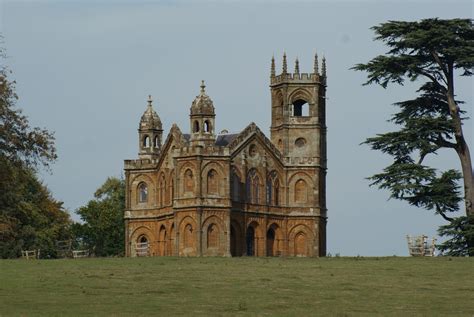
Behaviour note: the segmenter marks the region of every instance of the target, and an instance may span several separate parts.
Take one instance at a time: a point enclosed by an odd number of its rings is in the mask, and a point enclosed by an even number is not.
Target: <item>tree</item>
[[[457,249],[456,254],[467,254],[474,256],[474,236],[471,231],[474,224],[474,177],[470,152],[462,130],[463,112],[460,107],[463,103],[455,99],[455,78],[457,73],[462,76],[472,76],[474,68],[474,27],[471,19],[425,19],[417,22],[391,21],[372,27],[376,34],[375,39],[383,41],[390,49],[385,55],[380,55],[365,64],[358,64],[352,69],[368,72],[368,79],[365,85],[375,83],[385,88],[391,83],[403,85],[407,80],[414,81],[422,78],[423,82],[418,91],[420,95],[415,99],[394,103],[400,110],[389,120],[402,128],[398,131],[380,134],[365,141],[374,150],[379,150],[392,156],[395,161],[380,173],[370,177],[372,184],[391,192],[391,197],[407,201],[412,205],[434,211],[448,221],[448,225],[440,228],[440,234],[450,235],[457,231],[458,237],[444,245],[444,249],[452,250]],[[459,157],[462,174],[454,169],[442,172],[423,164],[428,155],[436,154],[443,148],[454,150]],[[458,183],[461,178],[464,186],[465,217],[455,218],[448,214],[459,210],[459,204],[462,199]],[[467,221],[469,225],[459,226]]]
[[[97,256],[123,255],[124,249],[124,220],[123,220],[125,205],[125,181],[112,177],[107,179],[103,185],[94,194],[95,199],[88,202],[86,206],[80,207],[77,212],[85,224],[75,224],[74,229],[77,237]]]
[[[55,241],[69,236],[69,229],[70,221],[68,213],[62,208],[62,203],[54,199],[46,187],[37,179],[36,172],[39,166],[47,166],[56,159],[53,135],[48,130],[37,128],[31,128],[27,119],[16,106],[17,96],[15,92],[15,82],[8,79],[10,72],[3,63],[0,67],[0,258],[19,257],[21,249],[41,249],[42,257],[55,257]],[[0,60],[4,60],[5,56],[4,51],[0,47]]]

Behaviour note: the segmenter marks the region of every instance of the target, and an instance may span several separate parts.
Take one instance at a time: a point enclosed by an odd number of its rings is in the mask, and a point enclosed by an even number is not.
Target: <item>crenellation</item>
[[[313,73],[300,73],[299,63],[296,59],[294,73],[288,73],[285,53],[281,75],[276,75],[274,57],[270,69],[272,123],[270,140],[253,121],[238,134],[231,134],[226,131],[216,136],[215,131],[215,109],[202,81],[200,93],[193,101],[189,113],[189,133],[182,133],[177,125],[173,124],[163,144],[160,118],[152,108],[150,96],[147,108],[140,123],[139,138],[139,159],[124,161],[126,180],[126,210],[124,215],[126,228],[126,256],[148,255],[153,256],[324,256],[326,251],[326,234],[327,210],[325,202],[326,148],[325,107],[325,83],[326,63],[323,59],[322,75],[318,74],[317,55]],[[148,136],[156,137],[156,142],[146,143]],[[308,106],[307,112],[302,111],[304,106]]]

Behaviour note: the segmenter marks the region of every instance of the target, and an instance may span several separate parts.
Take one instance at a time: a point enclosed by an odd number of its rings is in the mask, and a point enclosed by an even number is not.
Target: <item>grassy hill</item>
[[[117,316],[158,315],[163,316],[178,315],[287,316],[318,315],[377,315],[474,316],[474,259],[464,258],[402,258],[396,257],[374,258],[171,258],[108,258],[65,260],[0,260],[0,316],[62,315],[112,315]]]

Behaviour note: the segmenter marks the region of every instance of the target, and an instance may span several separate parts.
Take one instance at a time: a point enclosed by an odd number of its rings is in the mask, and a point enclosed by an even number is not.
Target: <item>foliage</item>
[[[56,257],[55,244],[57,240],[64,240],[70,237],[69,227],[70,223],[69,215],[60,202],[54,199],[46,187],[38,181],[34,172],[30,169],[20,168],[0,157],[0,188],[1,192],[0,199],[0,258],[13,258],[21,255],[21,250],[41,249],[41,257],[46,258]]]
[[[438,247],[442,252],[443,254],[453,256],[466,256],[470,254],[474,253],[474,250],[468,244],[468,239],[474,239],[474,221],[472,220],[469,221],[468,217],[462,216],[453,219],[449,224],[441,226],[438,230],[439,236],[446,236],[450,238]]]
[[[464,186],[464,198],[467,216],[474,214],[473,206],[474,196],[474,179],[470,154],[462,129],[463,112],[460,108],[463,102],[455,99],[454,83],[456,70],[463,76],[472,76],[474,68],[474,29],[471,19],[454,19],[448,20],[426,19],[418,22],[390,21],[371,28],[376,32],[376,39],[384,42],[391,49],[384,55],[377,56],[367,63],[357,65],[352,69],[368,72],[367,84],[376,83],[385,88],[391,83],[404,84],[406,80],[413,81],[425,79],[418,90],[419,96],[413,99],[395,103],[398,110],[389,121],[400,127],[398,131],[379,134],[364,141],[373,149],[380,151],[393,157],[393,162],[381,172],[370,177],[371,184],[390,191],[392,198],[404,200],[412,205],[434,211],[448,221],[457,229],[457,234],[466,234],[468,244],[453,245],[458,239],[453,240],[442,248],[452,247],[454,251],[469,245],[470,251],[474,250],[474,239],[461,230],[466,226],[456,226],[458,219],[449,215],[458,211],[462,196],[458,182],[462,179]],[[455,170],[440,171],[423,164],[427,155],[435,155],[443,148],[454,150],[458,154],[462,170],[462,174]],[[446,229],[440,229],[444,235],[455,232]]]
[[[28,120],[22,113],[21,110],[16,108],[16,102],[18,97],[15,91],[15,82],[9,81],[7,75],[11,73],[3,64],[0,67],[0,156],[16,165],[23,165],[27,167],[36,167],[40,164],[46,166],[57,158],[53,134],[46,130],[36,127],[30,127]],[[0,58],[4,59],[4,52],[0,47]]]
[[[10,72],[3,64],[0,68],[0,258],[19,257],[21,249],[41,249],[42,257],[56,257],[55,241],[69,236],[68,230],[70,222],[68,213],[64,209],[61,202],[54,199],[48,190],[36,177],[36,169],[39,165],[46,166],[56,159],[56,151],[54,145],[54,139],[51,133],[44,129],[30,127],[27,119],[16,106],[17,96],[15,92],[15,82],[9,81],[8,76]],[[4,60],[4,51],[0,48],[0,60]]]
[[[377,316],[472,316],[474,301],[465,299],[472,297],[474,281],[472,270],[474,259],[443,257],[428,258],[386,257],[357,257],[307,258],[256,258],[252,257],[232,258],[209,257],[200,258],[148,257],[144,258],[96,258],[54,261],[28,261],[8,260],[0,261],[0,304],[0,315],[5,316],[90,316],[144,316],[148,315],[163,316]]]
[[[73,229],[77,237],[83,243],[97,256],[101,256],[122,255],[124,251],[124,222],[123,218],[125,206],[125,181],[112,177],[107,179],[103,185],[94,194],[95,199],[88,202],[86,206],[80,207],[77,212],[85,224],[74,224]]]

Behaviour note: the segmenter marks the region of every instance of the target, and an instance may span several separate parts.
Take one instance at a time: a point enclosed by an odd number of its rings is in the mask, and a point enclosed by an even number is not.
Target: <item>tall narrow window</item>
[[[148,198],[148,189],[146,184],[147,183],[141,182],[138,187],[138,200],[140,203],[147,202]]]
[[[185,248],[192,247],[193,245],[193,229],[191,225],[192,224],[187,224],[184,229],[183,244]]]
[[[186,169],[184,180],[184,192],[187,193],[192,193],[194,189],[194,185],[193,174],[191,170],[189,168],[187,171]]]
[[[163,206],[168,202],[164,201],[167,200],[166,197],[166,181],[164,175],[162,174],[161,176],[159,192],[160,192],[160,200],[161,206]]]
[[[208,133],[212,132],[211,131],[211,124],[209,120],[206,120],[204,123],[204,131]]]
[[[213,169],[208,172],[207,181],[207,190],[208,194],[215,195],[219,194],[218,193],[218,181],[217,172]]]
[[[144,135],[143,142],[143,147],[148,148],[150,147],[150,138],[147,134],[145,137]]]
[[[217,226],[214,224],[210,224],[207,231],[207,248],[217,248],[219,245],[218,241],[219,237],[219,232]]]
[[[278,205],[279,201],[279,186],[278,173],[274,170],[268,175],[267,180],[267,203],[271,205]]]
[[[295,197],[295,201],[299,203],[305,203],[307,200],[307,186],[306,182],[302,179],[301,179],[297,181],[295,185],[295,194],[294,192]]]
[[[199,123],[198,121],[194,121],[193,126],[193,132],[195,133],[199,132],[200,128],[199,127]]]
[[[259,202],[259,185],[260,183],[259,178],[255,169],[251,169],[253,170],[250,170],[247,176],[247,194],[248,202],[256,204],[260,203]]]

